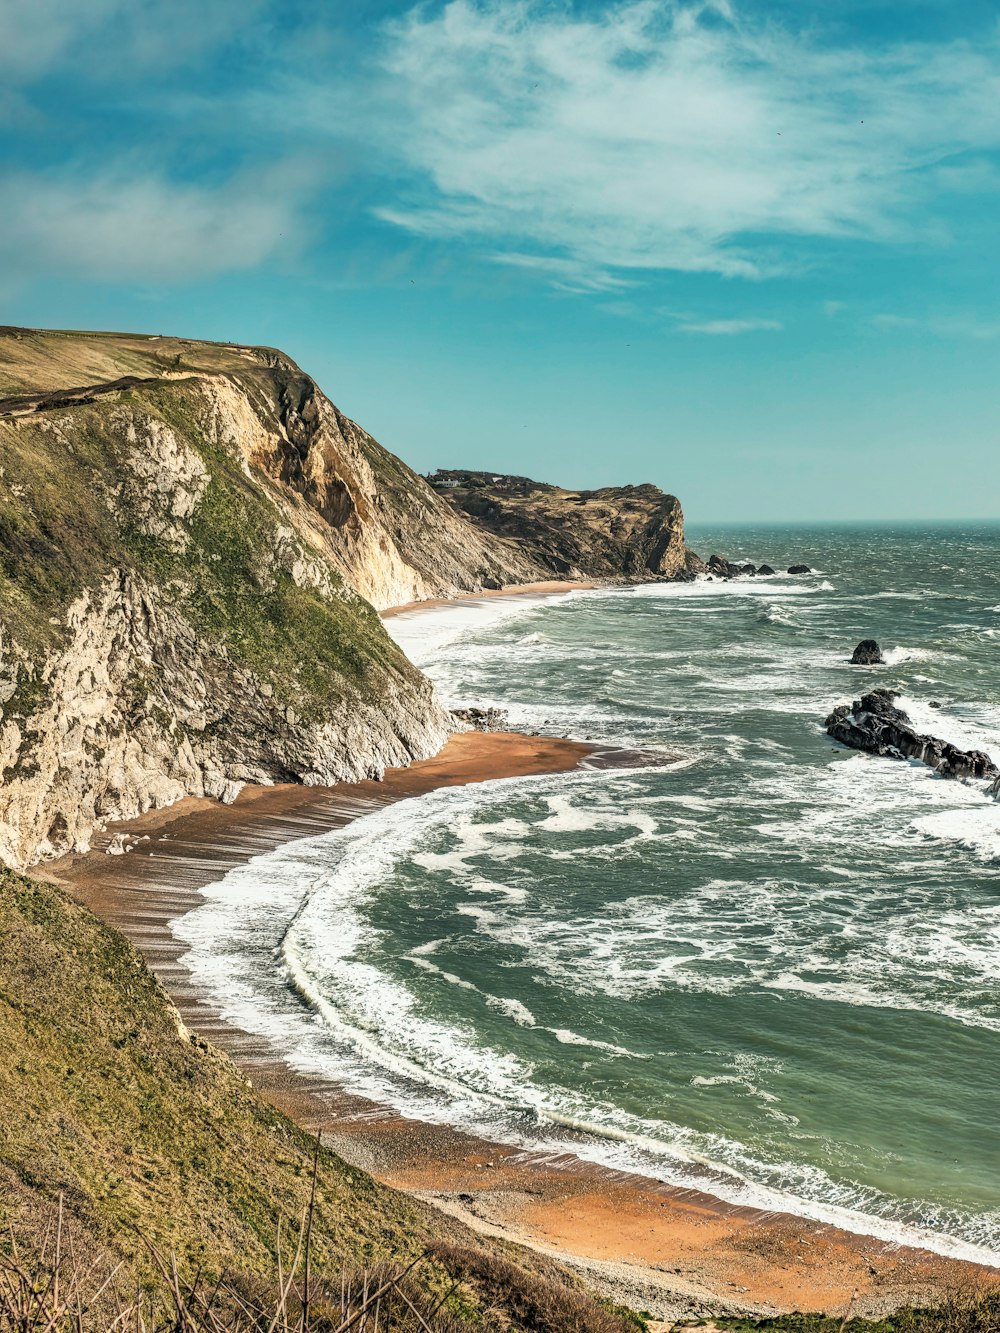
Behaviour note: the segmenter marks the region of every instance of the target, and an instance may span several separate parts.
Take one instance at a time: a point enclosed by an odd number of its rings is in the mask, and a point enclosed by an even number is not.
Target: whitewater
[[[386,626],[449,702],[507,707],[511,726],[673,756],[663,767],[595,769],[446,789],[377,810],[340,830],[286,844],[207,887],[202,905],[173,924],[193,974],[230,1022],[265,1038],[295,1066],[411,1114],[540,1150],[562,1150],[742,1203],[790,1211],[893,1240],[1000,1264],[1000,1149],[995,1131],[1000,1071],[1000,808],[981,784],[947,781],[919,765],[847,752],[824,736],[825,715],[875,684],[896,688],[917,727],[1000,759],[1000,527],[705,529],[690,533],[695,548],[780,567],[805,560],[813,574],[581,591],[555,597],[486,599],[396,616]],[[850,667],[853,645],[872,636],[887,650],[885,668]]]

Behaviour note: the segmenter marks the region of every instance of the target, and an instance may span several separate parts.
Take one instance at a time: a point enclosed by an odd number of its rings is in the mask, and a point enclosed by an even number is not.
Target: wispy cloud
[[[675,325],[678,332],[719,336],[729,336],[762,331],[780,331],[783,327],[781,322],[771,319],[755,318],[731,319],[682,320]]]
[[[106,168],[55,175],[7,175],[0,184],[0,264],[24,275],[43,273],[82,275],[108,281],[176,281],[255,266],[280,248],[293,248],[302,237],[301,206],[306,186],[296,169],[276,168],[267,173],[237,176],[212,184],[183,183],[141,172],[132,163],[116,171]]]
[[[356,114],[340,122],[360,131],[403,175],[403,184],[377,208],[380,218],[424,236],[485,242],[510,262],[550,269],[559,280],[599,286],[612,271],[664,269],[759,277],[793,264],[795,243],[817,238],[893,238],[928,226],[925,207],[944,191],[996,188],[994,169],[979,156],[1000,146],[1000,41],[835,49],[812,36],[760,23],[727,4],[635,0],[596,12],[519,0],[454,0],[440,8],[418,7],[386,27],[377,70],[349,89]],[[316,114],[330,113],[330,101],[317,89]]]
[[[0,67],[7,82],[25,83],[47,72],[63,60],[72,59],[74,77],[123,80],[153,66],[160,70],[189,60],[194,53],[210,51],[239,34],[265,4],[267,0],[212,0],[211,5],[195,0],[77,0],[0,0]]]
[[[1000,320],[984,320],[978,316],[959,313],[955,314],[936,314],[921,316],[881,313],[872,316],[870,322],[876,328],[883,331],[907,331],[928,332],[938,337],[952,339],[970,339],[980,341],[988,341],[1000,337]]]

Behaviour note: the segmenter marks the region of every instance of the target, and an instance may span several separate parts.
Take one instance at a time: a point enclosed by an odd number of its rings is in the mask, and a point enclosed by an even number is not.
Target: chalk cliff
[[[453,724],[422,677],[386,635],[374,608],[552,577],[676,576],[684,567],[682,524],[678,502],[648,486],[587,494],[551,489],[515,522],[483,522],[418,476],[339,411],[288,357],[273,349],[130,335],[3,330],[0,342],[0,860],[16,867],[87,844],[93,828],[193,794],[230,799],[244,782],[292,781],[319,784],[368,776],[437,751]]]

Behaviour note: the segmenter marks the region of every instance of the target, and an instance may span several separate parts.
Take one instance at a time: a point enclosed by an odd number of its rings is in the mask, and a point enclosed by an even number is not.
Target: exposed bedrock
[[[474,706],[451,709],[451,715],[456,722],[473,730],[483,732],[495,732],[508,730],[508,710],[495,707],[489,707],[483,708]]]
[[[849,705],[838,706],[826,720],[826,731],[832,738],[851,748],[880,756],[919,760],[944,776],[956,778],[995,779],[990,792],[1000,796],[1000,770],[987,754],[978,750],[965,751],[939,738],[919,733],[913,727],[909,716],[892,701],[898,696],[892,690],[876,689]]]
[[[713,553],[703,567],[705,572],[715,577],[726,579],[760,576],[774,576],[777,571],[768,562],[757,566],[747,562],[741,564],[730,561],[727,557]],[[811,573],[810,567],[803,565],[796,565],[789,568],[787,572],[791,574]]]
[[[881,648],[877,641],[869,638],[858,643],[851,658],[851,665],[881,665],[885,663]]]
[[[440,470],[429,478],[430,487],[477,533],[500,542],[536,567],[536,578],[636,580],[690,580],[705,567],[699,558],[685,547],[682,509],[677,498],[650,484],[607,487],[595,490],[573,490],[519,476],[466,470]]]

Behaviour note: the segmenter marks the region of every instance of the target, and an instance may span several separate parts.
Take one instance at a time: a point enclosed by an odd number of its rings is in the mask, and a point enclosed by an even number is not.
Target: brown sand
[[[440,598],[418,601],[383,609],[380,614],[383,619],[402,614],[443,606],[477,602],[486,598],[540,595],[553,595],[572,591],[592,589],[602,585],[587,581],[557,581],[553,580],[519,585],[509,585],[499,589],[489,589],[455,598]]]
[[[334,1148],[387,1183],[412,1192],[487,1233],[521,1241],[572,1263],[611,1295],[668,1319],[692,1311],[814,1309],[876,1313],[910,1302],[925,1302],[960,1284],[1000,1281],[999,1273],[785,1215],[729,1206],[710,1196],[590,1164],[568,1153],[556,1157],[500,1146],[451,1129],[415,1121],[345,1093],[336,1084],[296,1073],[260,1039],[231,1028],[191,982],[168,923],[201,902],[199,890],[233,867],[292,838],[323,832],[385,804],[447,786],[501,777],[628,763],[643,759],[553,738],[471,733],[453,737],[437,757],[386,774],[385,780],[320,788],[248,787],[232,806],[191,798],[100,834],[93,851],[64,858],[48,867],[89,906],[138,945],[163,981],[188,1025],[227,1051],[246,1069],[262,1093],[310,1129],[322,1128]],[[112,856],[105,849],[123,843],[132,850]]]

